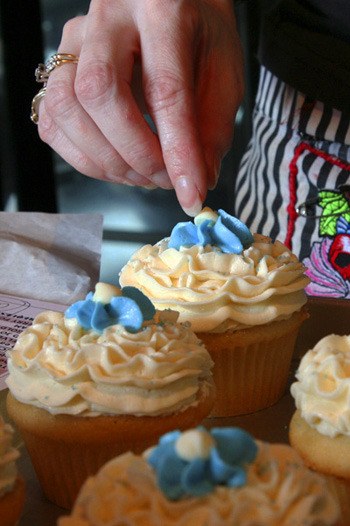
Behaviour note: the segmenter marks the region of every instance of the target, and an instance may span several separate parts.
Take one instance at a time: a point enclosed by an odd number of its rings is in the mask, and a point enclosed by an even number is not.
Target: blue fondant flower
[[[70,306],[65,313],[65,318],[76,318],[81,326],[86,330],[93,329],[98,332],[102,332],[106,327],[117,324],[123,325],[128,332],[136,332],[142,327],[143,321],[152,319],[155,313],[155,308],[148,298],[140,291],[133,287],[126,287],[121,290],[121,295],[112,296],[107,303],[98,300],[91,291],[84,300],[79,301]]]
[[[195,430],[191,430],[183,433],[176,431],[164,435],[160,440],[158,446],[152,449],[148,457],[148,461],[155,470],[159,487],[169,500],[176,500],[186,496],[199,496],[208,494],[218,485],[224,485],[230,487],[240,487],[246,483],[246,466],[255,459],[257,452],[257,446],[251,435],[242,429],[233,427],[221,428],[214,428],[210,431],[206,431],[203,427],[199,427]]]
[[[253,236],[248,228],[239,220],[220,209],[216,220],[210,219],[204,219],[196,224],[189,222],[178,223],[172,231],[168,244],[170,248],[178,249],[182,246],[187,246],[200,245],[204,246],[209,244],[218,248],[225,253],[230,253],[239,254],[254,242]]]

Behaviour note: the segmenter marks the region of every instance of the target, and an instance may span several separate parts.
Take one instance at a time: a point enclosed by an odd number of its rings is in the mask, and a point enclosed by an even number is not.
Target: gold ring
[[[37,82],[46,84],[48,80],[50,74],[55,68],[60,66],[65,63],[78,63],[79,57],[73,54],[67,53],[56,53],[51,56],[45,63],[46,64],[40,63],[39,64],[35,71],[35,77]]]
[[[46,88],[47,82],[51,72],[57,67],[65,63],[78,63],[79,57],[73,54],[67,53],[56,53],[49,58],[44,64],[40,63],[39,64],[35,71],[35,78],[38,83],[43,83],[43,86],[40,90],[34,97],[31,104],[31,121],[38,125],[39,117],[39,106],[41,101],[44,97],[46,93]]]
[[[39,118],[39,106],[41,101],[44,97],[46,93],[46,86],[44,86],[34,97],[31,104],[31,115],[30,117],[32,121],[36,124],[38,124]]]

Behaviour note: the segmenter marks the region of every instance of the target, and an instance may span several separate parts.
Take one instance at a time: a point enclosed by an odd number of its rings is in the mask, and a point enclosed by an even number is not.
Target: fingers
[[[122,170],[120,175],[113,170],[104,169],[94,162],[92,158],[84,153],[84,148],[80,149],[71,141],[45,110],[42,113],[42,106],[40,112],[40,136],[45,142],[49,142],[51,147],[68,163],[78,171],[87,176],[116,183],[123,184],[141,186],[148,188],[154,188],[157,186],[151,183],[148,179],[130,169],[127,165],[123,172]],[[50,137],[50,140],[45,141],[46,137]],[[45,105],[45,99],[41,105]]]
[[[187,13],[180,16],[170,15],[171,25],[167,24],[167,18],[161,18],[161,24],[158,23],[157,31],[153,31],[160,13],[147,13],[148,17],[140,22],[147,37],[142,42],[143,53],[142,57],[143,77],[145,98],[157,128],[165,164],[179,201],[186,214],[193,216],[200,211],[207,192],[207,171],[198,133],[198,126],[194,96],[193,58],[193,34],[189,26],[191,13]],[[188,24],[188,30],[184,29],[184,24]],[[178,20],[178,26],[173,22]]]
[[[161,159],[154,169],[142,170],[155,178],[152,180],[136,170],[126,162],[120,153],[118,145],[113,144],[107,138],[111,132],[107,130],[107,137],[103,132],[103,126],[98,126],[104,116],[96,121],[85,109],[79,101],[75,87],[77,75],[77,66],[72,63],[67,63],[53,70],[49,78],[46,95],[40,112],[39,127],[39,133],[42,139],[49,144],[65,160],[83,174],[105,180],[148,187],[159,186],[163,188],[168,188],[172,186]],[[86,41],[87,36],[86,32],[87,28],[86,19],[82,17],[70,22],[66,25],[60,46],[61,51],[68,49],[70,53],[79,54],[84,68],[83,48],[79,50],[80,40]],[[116,117],[112,135],[117,133],[120,124]],[[123,136],[123,126],[121,126],[120,136]],[[89,48],[85,54],[89,56]]]
[[[81,105],[96,124],[98,128],[125,162],[135,171],[152,181],[166,176],[163,158],[158,138],[151,130],[135,101],[131,89],[131,85],[134,63],[134,55],[139,46],[137,32],[130,32],[130,25],[126,29],[121,26],[116,31],[115,22],[111,23],[105,19],[105,12],[100,10],[98,3],[92,12],[87,29],[87,35],[81,52],[75,84],[75,92]],[[167,177],[167,187],[172,185]],[[100,27],[104,28],[102,33]]]

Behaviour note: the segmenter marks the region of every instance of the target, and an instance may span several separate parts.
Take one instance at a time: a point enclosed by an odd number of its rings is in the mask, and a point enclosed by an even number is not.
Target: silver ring
[[[46,93],[46,86],[44,86],[34,97],[31,104],[31,113],[30,117],[32,121],[36,124],[38,124],[39,118],[39,106]]]
[[[67,53],[56,53],[51,56],[45,63],[39,63],[37,68],[35,70],[35,77],[37,82],[46,84],[51,73],[55,68],[60,66],[66,63],[74,63],[74,64],[78,63],[79,57],[73,54]]]

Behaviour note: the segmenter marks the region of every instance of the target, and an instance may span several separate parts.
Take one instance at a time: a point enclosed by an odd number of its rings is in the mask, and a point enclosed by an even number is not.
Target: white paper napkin
[[[88,291],[93,290],[95,285],[99,278],[103,224],[103,216],[98,214],[53,214],[30,212],[0,212],[0,292],[27,298],[37,299],[67,305],[84,297]]]

